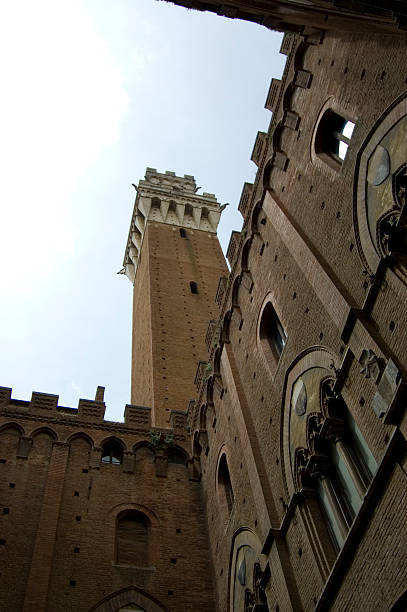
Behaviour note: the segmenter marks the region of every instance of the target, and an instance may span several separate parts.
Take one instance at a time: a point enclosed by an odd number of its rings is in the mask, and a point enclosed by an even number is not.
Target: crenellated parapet
[[[149,222],[162,223],[187,229],[200,230],[211,233],[216,233],[222,210],[215,196],[209,193],[198,194],[199,186],[197,187],[194,177],[190,175],[178,176],[173,172],[158,173],[156,169],[147,168],[144,180],[139,181],[138,187],[134,186],[136,190],[136,196],[125,253],[124,260],[124,272],[132,283],[134,281],[146,227]]]
[[[127,404],[124,411],[124,424],[105,420],[104,387],[98,387],[94,399],[79,399],[77,408],[68,407],[59,405],[59,395],[36,392],[32,392],[32,396],[30,401],[12,398],[12,388],[0,387],[0,414],[5,413],[14,417],[46,422],[56,424],[78,426],[84,425],[92,427],[112,427],[141,432],[148,432],[152,429],[151,407]],[[172,410],[170,416],[170,429],[174,431],[179,439],[184,439],[187,427],[186,420],[186,413],[179,410]]]

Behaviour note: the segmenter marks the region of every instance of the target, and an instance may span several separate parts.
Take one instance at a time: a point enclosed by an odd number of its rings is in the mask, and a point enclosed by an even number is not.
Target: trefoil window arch
[[[339,551],[345,540],[350,527],[360,508],[377,466],[374,458],[363,436],[341,396],[334,389],[334,381],[326,377],[321,380],[322,368],[312,368],[296,379],[292,388],[290,424],[290,453],[298,488],[314,488],[335,550]],[[306,442],[302,448],[298,443],[301,438]]]

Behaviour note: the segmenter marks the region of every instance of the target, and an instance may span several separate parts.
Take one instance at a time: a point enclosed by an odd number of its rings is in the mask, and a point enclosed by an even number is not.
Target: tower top
[[[147,222],[164,223],[194,230],[200,230],[211,233],[216,233],[222,210],[214,194],[203,192],[202,196],[196,192],[201,188],[196,186],[195,178],[191,175],[177,176],[172,170],[160,174],[155,168],[147,168],[144,180],[140,180],[138,186],[133,185],[136,190],[136,196],[124,258],[124,270],[129,280],[134,281]]]

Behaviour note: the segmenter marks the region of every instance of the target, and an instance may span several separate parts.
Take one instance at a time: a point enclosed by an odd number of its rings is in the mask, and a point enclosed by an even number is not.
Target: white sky
[[[239,229],[241,221],[237,206],[244,180],[253,181],[256,168],[249,158],[257,131],[266,129],[271,115],[263,107],[271,78],[280,77],[286,57],[278,54],[282,36],[259,26],[192,11],[154,0],[0,0],[0,169],[1,219],[0,260],[0,385],[12,387],[15,399],[30,399],[32,390],[59,394],[61,405],[76,407],[79,397],[93,398],[97,385],[106,386],[107,418],[120,421],[129,398],[131,331],[131,285],[124,276],[119,276],[135,194],[131,185],[143,177],[146,166],[193,175],[204,190],[215,193],[219,201],[232,203],[224,212],[219,231],[222,246],[226,250],[231,229]]]

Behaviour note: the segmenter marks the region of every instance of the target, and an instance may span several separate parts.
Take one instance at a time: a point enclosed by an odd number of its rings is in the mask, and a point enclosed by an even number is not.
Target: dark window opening
[[[123,452],[123,448],[119,443],[114,440],[110,440],[104,444],[102,452],[102,462],[108,464],[118,465],[122,463]]]
[[[186,457],[184,453],[180,450],[176,448],[171,448],[168,452],[168,463],[177,464],[181,465],[186,466]]]
[[[227,517],[229,517],[233,507],[234,501],[234,497],[229,471],[226,456],[222,455],[219,463],[218,472],[218,491],[220,504],[222,509]]]
[[[198,287],[196,282],[192,281],[190,283],[190,287],[191,293],[196,294],[198,294]]]
[[[185,229],[181,228],[180,228],[179,232],[181,237],[184,238],[186,238],[186,233]]]
[[[278,361],[286,344],[287,335],[271,303],[268,302],[263,311],[260,326],[260,340],[264,350],[265,350],[266,356],[270,356],[270,351],[275,361]]]
[[[324,154],[334,158],[337,162],[342,163],[346,156],[355,125],[352,121],[346,119],[331,110],[327,110],[323,116],[319,124],[316,135],[315,144],[315,149],[317,154]]]

